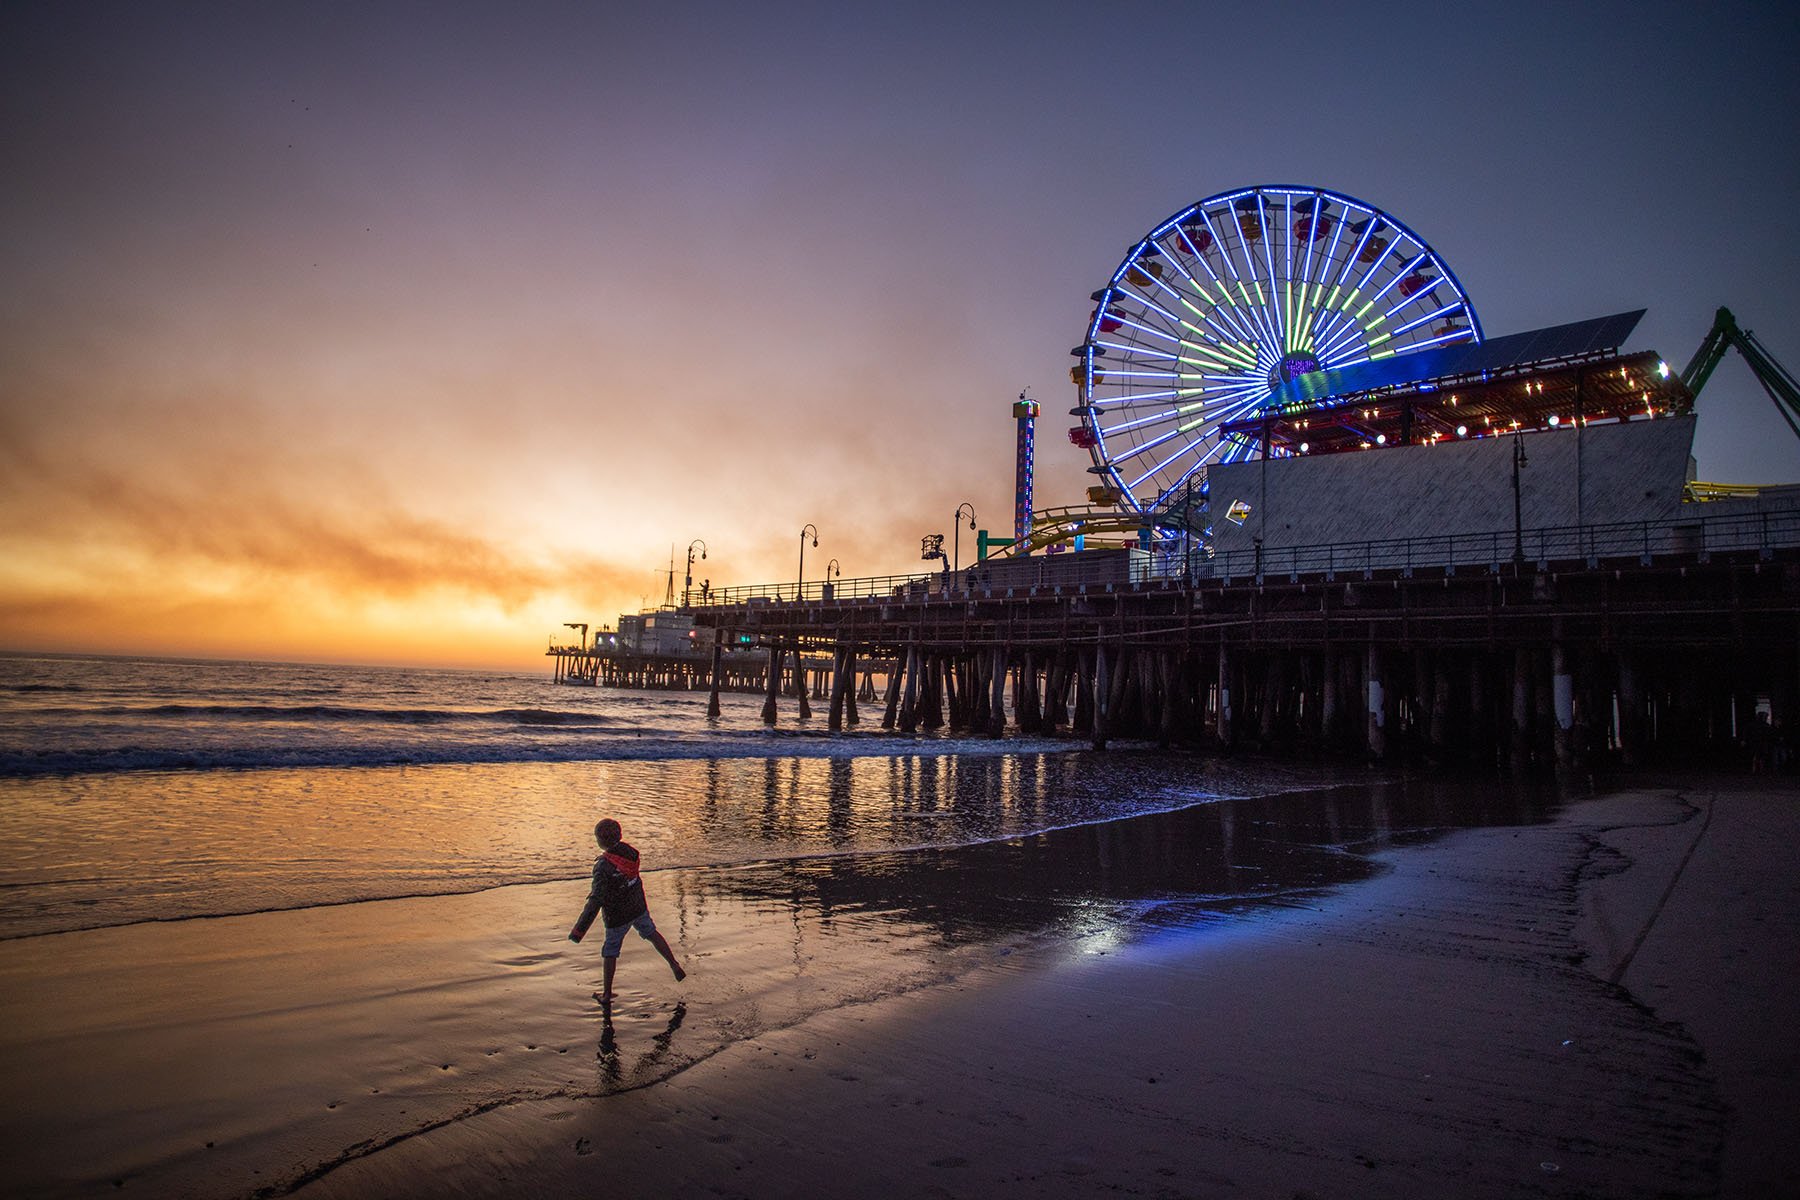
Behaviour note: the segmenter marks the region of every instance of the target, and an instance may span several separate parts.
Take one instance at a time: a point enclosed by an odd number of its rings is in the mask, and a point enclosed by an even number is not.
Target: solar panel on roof
[[[1274,408],[1296,403],[1312,404],[1333,397],[1426,382],[1435,379],[1507,370],[1540,362],[1561,360],[1616,350],[1622,345],[1646,311],[1640,310],[1514,334],[1475,343],[1429,349],[1324,372],[1303,374],[1275,389],[1266,403]]]

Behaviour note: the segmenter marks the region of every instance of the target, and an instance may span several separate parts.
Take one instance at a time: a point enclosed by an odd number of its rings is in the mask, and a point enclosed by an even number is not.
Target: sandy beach
[[[592,1000],[598,957],[559,938],[585,889],[573,883],[23,939],[0,946],[0,1056],[10,1194],[442,1196],[649,1190],[676,1195],[1612,1196],[1789,1195],[1800,1161],[1790,1142],[1800,1055],[1788,989],[1800,964],[1800,882],[1790,868],[1800,814],[1793,788],[1716,779],[1623,791],[1570,805],[1550,821],[1438,832],[1417,804],[1387,823],[1371,853],[1302,853],[1294,835],[1264,837],[1257,811],[1207,814],[1201,835],[1264,847],[1223,857],[1217,880],[1181,880],[1183,903],[1158,903],[1153,879],[1119,865],[1042,895],[1080,857],[1154,855],[1124,833],[1072,832],[936,862],[914,855],[860,860],[855,872],[757,867],[651,875],[652,907],[694,975],[678,988],[646,946],[628,942],[610,1022]],[[1062,908],[1050,932],[1008,907],[1003,864],[1036,859],[1012,900]],[[1234,895],[1229,876],[1287,870],[1290,885]]]

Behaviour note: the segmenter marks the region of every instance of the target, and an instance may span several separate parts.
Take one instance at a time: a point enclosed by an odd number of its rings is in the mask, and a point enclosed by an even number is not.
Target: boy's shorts
[[[627,929],[636,929],[642,938],[648,940],[656,931],[656,926],[647,911],[634,918],[626,924],[606,928],[601,953],[601,958],[615,958],[619,955]]]

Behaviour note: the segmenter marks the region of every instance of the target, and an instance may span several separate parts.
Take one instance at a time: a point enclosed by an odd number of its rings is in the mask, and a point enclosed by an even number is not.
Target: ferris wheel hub
[[[1316,355],[1305,352],[1290,352],[1281,358],[1269,375],[1270,387],[1277,387],[1292,380],[1300,375],[1324,370],[1324,365]]]

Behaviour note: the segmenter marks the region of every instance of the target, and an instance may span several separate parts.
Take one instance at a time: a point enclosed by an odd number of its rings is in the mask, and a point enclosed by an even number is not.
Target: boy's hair
[[[609,849],[615,846],[620,842],[622,835],[622,828],[616,820],[609,818],[598,822],[595,827],[595,836],[598,843]]]

